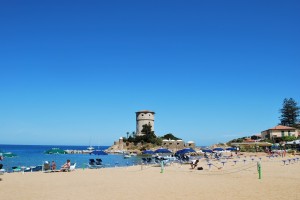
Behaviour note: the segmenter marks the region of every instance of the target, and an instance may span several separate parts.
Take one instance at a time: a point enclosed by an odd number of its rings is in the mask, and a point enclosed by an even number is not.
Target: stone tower
[[[154,131],[154,118],[155,112],[150,111],[146,110],[142,110],[144,111],[140,111],[136,112],[136,134],[139,135],[144,135],[141,132],[141,131],[143,127],[143,125],[148,124],[150,124],[152,127],[152,131]]]

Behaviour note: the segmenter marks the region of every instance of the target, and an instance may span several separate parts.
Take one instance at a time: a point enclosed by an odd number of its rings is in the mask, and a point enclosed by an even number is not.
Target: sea
[[[103,162],[104,167],[115,167],[130,166],[139,164],[142,158],[138,156],[133,156],[130,158],[124,159],[123,154],[96,155],[84,154],[45,154],[45,150],[46,151],[53,148],[59,148],[63,150],[86,150],[89,146],[74,146],[52,145],[10,145],[0,144],[0,150],[3,152],[10,152],[18,156],[10,158],[5,157],[0,163],[3,164],[3,168],[8,172],[12,172],[12,167],[32,167],[40,165],[43,165],[45,161],[52,162],[50,161],[55,161],[58,168],[65,163],[67,159],[71,159],[71,163],[76,163],[76,168],[85,169],[90,158],[91,159],[101,158]],[[110,147],[108,146],[96,146],[94,150],[104,150]]]

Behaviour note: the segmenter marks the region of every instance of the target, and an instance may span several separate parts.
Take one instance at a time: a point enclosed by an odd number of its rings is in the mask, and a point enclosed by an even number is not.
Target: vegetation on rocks
[[[148,147],[151,148],[151,147],[160,146],[162,145],[162,140],[165,139],[176,140],[180,140],[180,138],[178,138],[171,133],[165,134],[164,136],[160,137],[156,136],[154,132],[153,130],[152,132],[152,126],[149,124],[144,124],[143,127],[142,131],[141,131],[143,135],[139,135],[133,134],[128,137],[129,133],[128,135],[129,132],[127,132],[127,138],[123,138],[123,141],[127,143],[134,143],[134,145],[141,144],[143,145],[142,149],[144,149]]]

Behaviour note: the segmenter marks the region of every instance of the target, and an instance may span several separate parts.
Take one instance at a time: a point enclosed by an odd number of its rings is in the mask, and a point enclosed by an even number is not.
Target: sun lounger
[[[96,164],[95,160],[93,159],[89,159],[89,165],[93,166],[94,165]]]
[[[0,169],[0,175],[3,175],[5,173],[5,169]]]
[[[76,167],[76,163],[72,163],[70,166],[69,170],[67,171],[71,172],[69,171],[74,171]]]
[[[50,163],[47,161],[45,161],[43,167],[43,171],[50,171]]]
[[[102,159],[98,158],[97,160],[96,158],[96,163],[95,164],[100,166],[101,164],[102,166]]]
[[[102,159],[98,158],[97,160],[96,158],[96,162],[94,159],[89,159],[89,163],[88,166],[87,164],[88,168],[93,169],[103,168],[104,167],[102,163]]]

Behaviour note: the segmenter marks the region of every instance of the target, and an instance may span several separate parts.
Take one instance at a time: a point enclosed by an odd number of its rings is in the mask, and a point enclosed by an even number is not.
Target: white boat
[[[129,154],[124,154],[124,159],[129,158],[132,156]]]
[[[95,149],[94,147],[90,146],[87,148],[87,150],[92,151]]]

